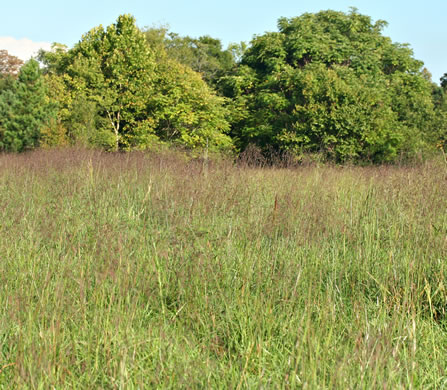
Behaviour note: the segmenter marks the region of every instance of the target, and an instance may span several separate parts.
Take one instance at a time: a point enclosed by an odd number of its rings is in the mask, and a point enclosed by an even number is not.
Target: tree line
[[[164,27],[139,29],[131,15],[122,15],[109,27],[98,26],[86,33],[72,49],[55,43],[51,51],[41,51],[37,58],[24,63],[4,50],[0,51],[0,150],[18,152],[34,148],[79,144],[111,150],[142,150],[177,145],[193,150],[207,150],[226,153],[239,153],[252,144],[264,152],[288,153],[298,158],[305,154],[314,154],[338,162],[350,161],[387,162],[431,153],[438,147],[444,147],[447,136],[447,74],[436,84],[408,45],[396,43],[381,33],[387,22],[375,21],[353,9],[347,13],[332,11],[304,14],[298,17],[278,19],[278,31],[255,36],[250,43],[233,44],[224,49],[220,40],[206,36],[195,38],[178,36]]]

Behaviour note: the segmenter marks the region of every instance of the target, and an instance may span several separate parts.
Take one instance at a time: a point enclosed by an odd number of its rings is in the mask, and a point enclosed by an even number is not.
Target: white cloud
[[[49,50],[51,49],[51,44],[47,42],[34,42],[29,39],[25,38],[21,39],[16,39],[12,37],[0,37],[0,49],[7,50],[10,55],[13,55],[25,61],[36,55],[40,49]]]

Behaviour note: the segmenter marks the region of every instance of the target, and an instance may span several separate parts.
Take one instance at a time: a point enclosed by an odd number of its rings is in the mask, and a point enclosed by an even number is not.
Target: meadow
[[[360,167],[311,164],[292,168],[258,167],[226,161],[206,162],[188,159],[176,153],[104,153],[90,150],[64,149],[0,156],[0,388],[61,389],[214,388],[218,389],[371,388],[447,388],[447,164],[441,159],[413,165]]]

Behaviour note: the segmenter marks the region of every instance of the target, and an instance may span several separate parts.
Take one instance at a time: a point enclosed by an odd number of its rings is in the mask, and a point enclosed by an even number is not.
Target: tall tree
[[[107,118],[114,137],[114,145],[115,149],[129,146],[129,139],[134,133],[139,131],[139,127],[144,126],[147,97],[153,91],[153,73],[156,66],[153,53],[148,48],[144,36],[136,26],[134,18],[128,15],[123,15],[118,18],[117,22],[111,25],[105,30],[101,27],[94,28],[82,37],[84,38],[68,53],[69,63],[65,71],[70,78],[69,82],[71,89],[86,95],[88,99],[96,103],[103,115]]]
[[[354,9],[349,13],[325,11],[314,14],[307,13],[295,18],[281,18],[278,23],[279,31],[255,37],[244,54],[237,74],[224,79],[226,95],[234,99],[238,114],[233,125],[233,134],[242,149],[249,143],[256,143],[262,147],[273,145],[279,149],[300,153],[304,151],[321,152],[338,161],[350,159],[368,159],[372,161],[391,161],[401,153],[411,154],[424,147],[431,139],[435,126],[435,113],[431,93],[431,83],[422,71],[422,62],[414,59],[411,49],[406,45],[393,43],[391,39],[381,34],[386,23],[380,20],[373,23],[370,17],[360,14]]]
[[[54,113],[54,106],[49,102],[47,94],[47,89],[37,61],[31,60],[21,67],[17,79],[10,89],[4,90],[0,95],[0,149],[4,151],[9,151],[18,152],[35,147],[39,145],[41,130],[47,125]]]
[[[222,106],[222,99],[217,98],[196,73],[168,58],[163,48],[149,45],[144,35],[135,24],[135,19],[129,15],[121,15],[116,22],[105,29],[101,26],[90,30],[74,48],[65,52],[61,49],[56,53],[42,53],[41,57],[46,66],[47,75],[56,84],[64,83],[69,95],[59,101],[65,112],[73,112],[74,102],[80,102],[83,108],[77,110],[80,116],[66,115],[65,120],[72,123],[81,117],[93,127],[99,126],[96,132],[108,147],[114,149],[145,148],[160,142],[174,142],[193,147],[205,144],[207,138],[210,145],[228,147],[232,141],[222,133],[228,129],[228,124],[225,119]],[[196,119],[200,117],[207,117],[214,120],[207,121]],[[211,132],[208,122],[216,125]]]

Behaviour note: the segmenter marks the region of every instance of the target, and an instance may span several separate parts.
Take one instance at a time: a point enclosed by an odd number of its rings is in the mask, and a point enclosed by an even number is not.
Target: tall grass
[[[172,155],[114,154],[75,150],[59,150],[0,156],[0,388],[105,388],[441,388],[447,386],[447,283],[447,173],[442,161],[414,167],[346,167],[314,166],[292,169],[238,167],[225,161],[207,166]]]

